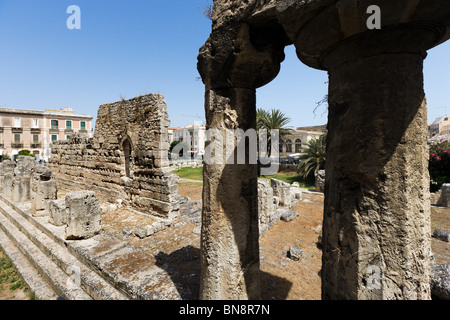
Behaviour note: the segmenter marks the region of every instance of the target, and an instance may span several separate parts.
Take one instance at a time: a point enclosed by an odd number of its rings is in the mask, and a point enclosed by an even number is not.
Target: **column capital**
[[[382,53],[393,53],[424,52],[450,38],[450,22],[448,15],[450,4],[449,0],[375,0],[367,1],[345,0],[307,0],[303,1],[277,0],[277,9],[279,20],[288,35],[295,44],[299,59],[308,66],[319,69],[328,70],[329,64],[324,61],[328,55],[332,52],[342,60],[348,55],[349,59]],[[370,22],[374,14],[378,23],[374,27]],[[377,13],[371,13],[372,8],[378,8]]]

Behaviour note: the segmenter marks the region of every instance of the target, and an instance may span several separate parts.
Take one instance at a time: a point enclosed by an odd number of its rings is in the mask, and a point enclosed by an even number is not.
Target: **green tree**
[[[35,155],[30,152],[32,151],[28,150],[21,150],[18,152],[18,156],[27,156],[35,158]]]
[[[305,179],[312,174],[316,174],[320,170],[325,168],[326,146],[326,134],[322,134],[319,138],[312,139],[308,142],[307,147],[303,152],[305,154],[300,157],[301,162],[298,164],[297,169],[298,173],[304,177]]]
[[[271,153],[272,146],[271,135],[272,130],[279,130],[279,143],[283,143],[283,137],[290,133],[293,130],[287,126],[292,120],[284,114],[281,110],[277,109],[272,109],[269,111],[259,108],[257,110],[257,130],[258,132],[263,129],[267,130],[267,139],[268,137],[267,146],[267,156],[270,157]],[[279,148],[278,145],[273,147]]]

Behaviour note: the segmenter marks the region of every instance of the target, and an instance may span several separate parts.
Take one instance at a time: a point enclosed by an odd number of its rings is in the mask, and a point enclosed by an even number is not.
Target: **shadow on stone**
[[[169,254],[161,252],[155,255],[156,263],[157,266],[165,270],[169,275],[180,295],[183,300],[198,300],[199,298],[201,265],[200,260],[200,249],[189,245],[190,246],[183,247]]]
[[[155,257],[157,266],[165,270],[169,275],[180,295],[183,300],[199,300],[201,267],[200,256],[200,249],[189,245],[181,248],[169,254],[160,251]],[[285,279],[269,273],[262,271],[260,272],[261,286],[261,299],[268,299],[285,300],[293,284],[289,281]]]
[[[287,297],[292,287],[293,283],[285,279],[269,273],[262,271],[260,272],[261,286],[261,299],[266,300],[286,300]]]

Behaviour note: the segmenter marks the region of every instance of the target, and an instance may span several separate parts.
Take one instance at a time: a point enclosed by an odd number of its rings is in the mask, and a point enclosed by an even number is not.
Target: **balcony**
[[[0,143],[0,148],[4,148],[4,143]]]
[[[23,133],[23,129],[19,127],[14,127],[10,130],[12,130],[12,133]]]
[[[41,133],[41,129],[39,128],[31,128],[30,131],[31,134],[39,134]]]
[[[74,130],[73,132],[73,129],[69,128],[66,128],[65,131],[66,134],[73,134]]]
[[[23,148],[23,142],[12,142],[11,145],[12,148]]]
[[[40,148],[41,148],[41,144],[42,146],[41,142],[37,141],[34,141],[30,142],[30,147],[35,149]]]

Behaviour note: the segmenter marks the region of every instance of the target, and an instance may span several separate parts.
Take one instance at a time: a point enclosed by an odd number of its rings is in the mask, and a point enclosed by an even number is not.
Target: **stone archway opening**
[[[131,178],[132,174],[131,168],[132,164],[132,145],[131,140],[132,139],[128,138],[123,141],[122,145],[124,157],[125,176],[128,178]]]

